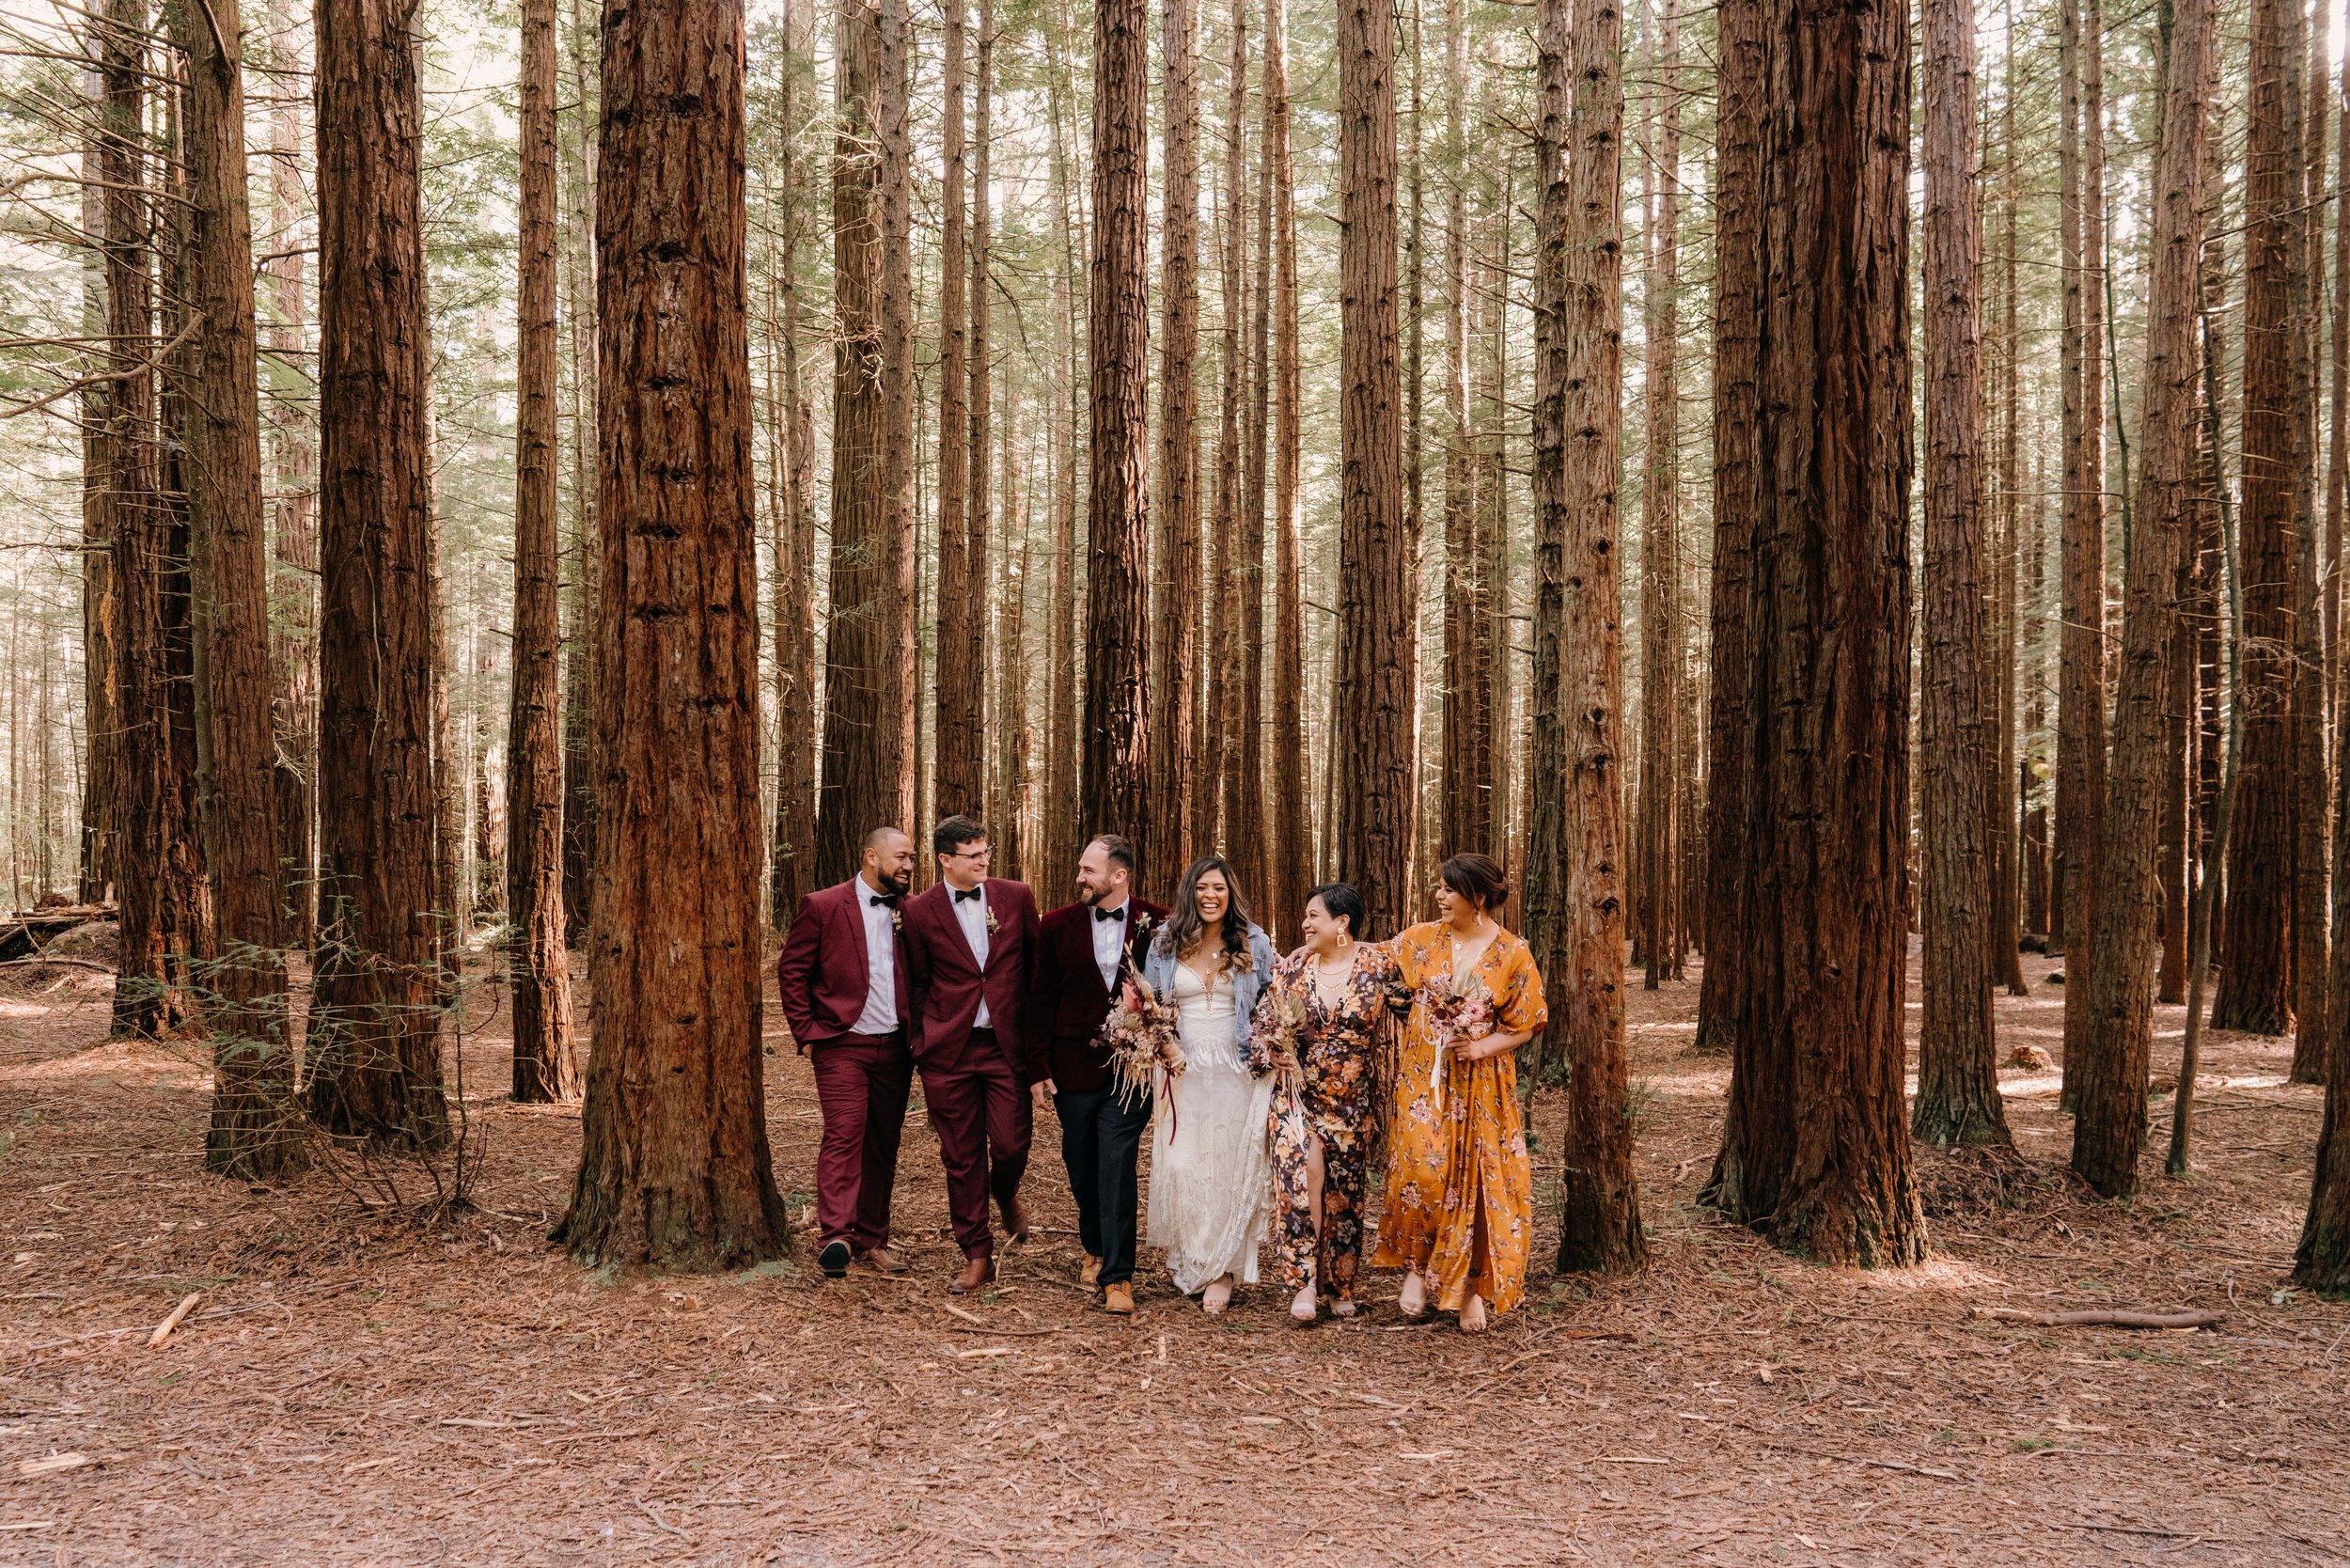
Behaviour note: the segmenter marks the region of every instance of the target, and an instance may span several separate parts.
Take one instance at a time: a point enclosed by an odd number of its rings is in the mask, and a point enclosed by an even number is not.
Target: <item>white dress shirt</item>
[[[1093,951],[1105,988],[1115,993],[1125,949],[1127,928],[1131,916],[1132,902],[1131,896],[1118,907],[1116,919],[1101,919],[1098,908],[1088,912],[1091,920]]]
[[[869,973],[869,991],[865,1005],[853,1028],[859,1035],[887,1035],[899,1027],[895,998],[895,906],[875,901],[879,892],[860,875],[854,882],[865,935]]]
[[[983,881],[979,886],[978,898],[960,898],[950,883],[948,889],[951,908],[965,937],[977,964],[984,975],[990,949],[989,933],[986,927],[987,910]],[[991,1015],[982,993],[974,1025],[975,1028],[992,1028]]]

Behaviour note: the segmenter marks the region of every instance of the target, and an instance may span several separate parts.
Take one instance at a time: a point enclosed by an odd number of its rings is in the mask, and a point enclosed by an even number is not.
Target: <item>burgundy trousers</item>
[[[891,1202],[901,1137],[909,1100],[912,1062],[902,1033],[885,1036],[849,1035],[812,1044],[808,1050],[823,1125],[816,1168],[817,1210],[822,1244],[842,1239],[859,1252],[886,1245],[889,1238]]]
[[[950,1063],[921,1064],[923,1090],[932,1122],[939,1139],[954,1236],[967,1258],[993,1257],[994,1241],[989,1214],[989,1198],[1008,1203],[1016,1194],[1026,1165],[1031,1131],[1030,1099],[991,1029],[975,1029],[958,1058]]]

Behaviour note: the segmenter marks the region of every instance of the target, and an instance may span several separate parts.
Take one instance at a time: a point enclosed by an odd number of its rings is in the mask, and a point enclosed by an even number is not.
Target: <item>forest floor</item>
[[[16,970],[0,999],[0,1557],[31,1563],[331,1561],[1766,1563],[2350,1563],[2350,1309],[2283,1288],[2310,1185],[2320,1091],[2283,1083],[2289,1042],[2221,1035],[2207,1043],[2196,1179],[2164,1179],[2158,1133],[2136,1204],[2099,1203],[2064,1175],[2070,1133],[2048,1070],[2002,1072],[2021,1170],[1920,1152],[1935,1258],[1916,1272],[1875,1274],[1807,1266],[1694,1207],[1716,1147],[1727,1064],[1690,1056],[1696,980],[1631,994],[1639,1172],[1653,1266],[1624,1280],[1554,1279],[1557,1105],[1537,1105],[1543,1224],[1528,1306],[1480,1340],[1399,1318],[1393,1275],[1369,1275],[1367,1315],[1296,1329],[1270,1282],[1210,1321],[1144,1262],[1138,1316],[1123,1323],[1089,1309],[1053,1124],[1042,1120],[1027,1189],[1043,1228],[986,1296],[949,1306],[952,1247],[935,1148],[917,1105],[902,1149],[898,1212],[913,1276],[825,1282],[797,1256],[729,1278],[645,1278],[581,1270],[543,1240],[566,1202],[579,1133],[577,1110],[510,1105],[499,988],[481,973],[463,1047],[467,1113],[481,1140],[475,1209],[428,1225],[368,1213],[350,1183],[323,1170],[273,1191],[199,1173],[211,1074],[198,1051],[105,1042],[109,976]],[[805,1205],[819,1121],[807,1067],[777,1031],[768,1095],[779,1184]],[[2216,1332],[2134,1332],[1979,1319],[1970,1309],[2135,1305],[2221,1309]],[[2062,993],[2034,958],[2029,997],[1998,1001],[2002,1044],[2058,1050]],[[2163,1010],[2155,1074],[2175,1070],[2182,1011]],[[191,1291],[202,1295],[160,1349],[150,1333]]]

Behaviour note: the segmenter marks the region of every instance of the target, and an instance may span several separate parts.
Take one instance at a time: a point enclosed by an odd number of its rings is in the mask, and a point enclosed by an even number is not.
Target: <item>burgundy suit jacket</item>
[[[859,877],[807,895],[788,932],[777,967],[782,1010],[796,1043],[802,1049],[850,1034],[864,1010],[870,985],[861,900],[869,893]],[[896,936],[895,981],[897,1013],[901,1027],[909,1027],[914,1015],[912,984],[902,932]]]
[[[1031,987],[1029,1079],[1053,1078],[1057,1089],[1082,1091],[1100,1090],[1109,1082],[1108,1055],[1095,1041],[1115,999],[1111,988],[1103,982],[1093,950],[1094,910],[1077,902],[1050,912],[1041,922]],[[1136,971],[1139,971],[1151,935],[1167,920],[1166,909],[1133,898],[1126,926],[1126,953]]]
[[[982,880],[983,901],[996,929],[989,933],[989,955],[983,972],[951,907],[952,888],[943,880],[906,902],[904,933],[913,973],[917,1027],[912,1037],[913,1055],[925,1068],[950,1069],[960,1061],[984,998],[997,1043],[1017,1076],[1023,1073],[1022,1022],[1039,922],[1033,896],[1025,883],[993,877]]]

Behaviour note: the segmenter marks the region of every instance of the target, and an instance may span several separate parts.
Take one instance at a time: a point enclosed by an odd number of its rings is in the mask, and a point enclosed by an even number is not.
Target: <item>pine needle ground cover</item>
[[[13,977],[0,1006],[0,1560],[24,1562],[1304,1562],[1647,1563],[2313,1563],[2350,1560],[2349,1308],[2282,1290],[2307,1198],[2321,1090],[2284,1084],[2291,1042],[2221,1033],[2206,1040],[2197,1179],[2167,1182],[2153,1151],[2134,1206],[2097,1202],[2062,1176],[2072,1129],[2029,1044],[2060,1059],[2061,992],[2029,954],[2029,997],[1998,1002],[2002,1086],[2024,1163],[2011,1168],[1919,1152],[1935,1259],[1908,1275],[1813,1269],[1693,1207],[1717,1143],[1725,1063],[1689,1054],[1699,978],[1629,995],[1639,1159],[1653,1262],[1644,1275],[1590,1284],[1535,1277],[1528,1304],[1480,1341],[1397,1316],[1392,1276],[1368,1277],[1365,1316],[1295,1330],[1277,1289],[1245,1291],[1220,1321],[1174,1296],[1146,1249],[1131,1324],[1089,1310],[1051,1119],[1041,1120],[1027,1195],[1042,1227],[988,1294],[948,1302],[955,1262],[935,1148],[916,1105],[901,1156],[897,1222],[914,1274],[822,1281],[797,1231],[795,1260],[727,1278],[658,1278],[584,1273],[544,1242],[576,1169],[577,1110],[508,1102],[508,1019],[482,986],[463,1039],[471,1122],[487,1132],[476,1209],[426,1228],[365,1215],[327,1171],[272,1191],[199,1175],[211,1071],[192,1049],[108,1043],[105,976]],[[779,1183],[807,1192],[819,1119],[807,1067],[777,1032],[767,1069]],[[2216,1309],[2217,1329],[2172,1333],[2050,1325],[1978,1314],[2107,1307]],[[1537,1100],[1537,1186],[1554,1228],[1560,1105]],[[2181,1014],[2160,1011],[2154,1076],[2175,1071]]]

